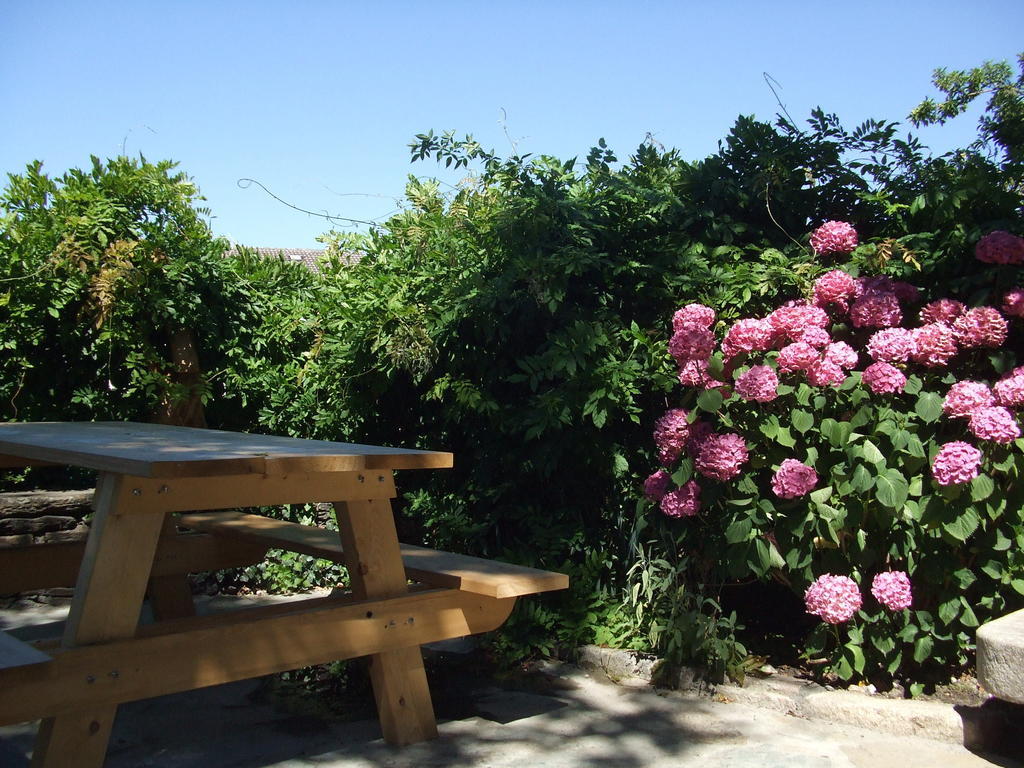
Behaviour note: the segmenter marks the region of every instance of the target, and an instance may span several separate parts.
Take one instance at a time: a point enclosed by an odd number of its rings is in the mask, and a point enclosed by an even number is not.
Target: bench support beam
[[[57,714],[59,721],[77,712],[112,711],[120,703],[281,672],[314,664],[411,649],[418,652],[418,645],[494,630],[505,621],[516,599],[496,600],[453,590],[431,590],[383,600],[353,601],[351,596],[331,597],[148,625],[141,636],[103,644],[54,650],[50,662],[0,670],[0,726]]]

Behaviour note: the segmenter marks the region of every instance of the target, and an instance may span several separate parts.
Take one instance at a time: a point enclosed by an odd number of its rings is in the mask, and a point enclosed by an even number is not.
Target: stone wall
[[[91,504],[94,491],[90,489],[78,491],[33,491],[0,493],[0,547],[21,545],[37,542],[47,542],[64,541],[83,538],[88,528],[83,519],[91,512]]]

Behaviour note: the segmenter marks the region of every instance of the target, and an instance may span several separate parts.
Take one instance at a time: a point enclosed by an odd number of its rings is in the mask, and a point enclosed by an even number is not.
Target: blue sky
[[[791,116],[801,121],[819,104],[851,126],[868,117],[901,120],[931,89],[934,67],[967,68],[988,60],[1012,60],[1024,46],[1024,4],[1019,0],[902,1],[845,3],[751,2],[387,2],[306,1],[50,2],[4,0],[0,33],[0,173],[18,172],[36,158],[53,174],[119,153],[177,160],[207,196],[215,232],[250,245],[312,248],[327,222],[289,210],[254,186],[242,190],[237,180],[252,177],[298,207],[375,221],[396,209],[408,174],[438,175],[434,163],[410,165],[407,145],[418,132],[455,129],[507,154],[514,139],[520,151],[581,158],[600,136],[624,159],[648,134],[694,160],[713,151],[739,113],[771,119],[779,108],[761,73],[770,73]],[[966,116],[944,127],[919,132],[926,143],[940,152],[966,143],[974,134],[975,119]]]

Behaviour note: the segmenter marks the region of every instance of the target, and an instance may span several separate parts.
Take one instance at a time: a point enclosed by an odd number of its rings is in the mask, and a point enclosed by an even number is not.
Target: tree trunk
[[[199,362],[194,336],[189,328],[181,328],[171,333],[170,341],[171,361],[175,371],[171,374],[171,382],[174,386],[169,390],[153,419],[156,423],[172,425],[205,428],[207,427],[201,396],[202,373]],[[182,389],[188,393],[185,398],[177,400],[173,398],[173,393]]]

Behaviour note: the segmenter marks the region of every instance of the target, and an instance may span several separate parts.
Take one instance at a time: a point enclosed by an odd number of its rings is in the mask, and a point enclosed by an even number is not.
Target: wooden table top
[[[374,446],[132,422],[37,422],[0,424],[0,454],[41,461],[146,477],[192,477],[237,474],[286,474],[290,473],[435,468],[447,468],[453,465],[452,453]]]

